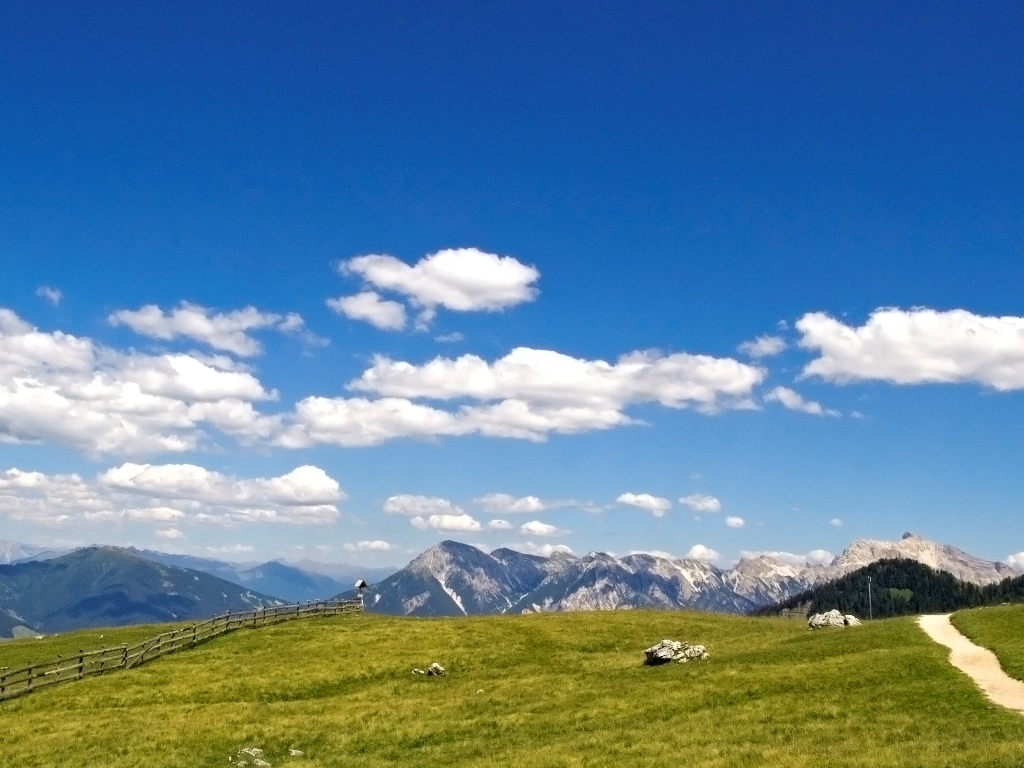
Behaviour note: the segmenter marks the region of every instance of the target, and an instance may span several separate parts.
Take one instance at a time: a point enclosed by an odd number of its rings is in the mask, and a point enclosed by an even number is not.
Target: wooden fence
[[[72,656],[58,656],[55,660],[37,664],[33,663],[14,669],[0,668],[0,701],[26,694],[44,687],[100,674],[117,669],[128,669],[181,649],[190,648],[218,636],[244,627],[255,628],[299,618],[334,616],[345,613],[357,613],[363,611],[360,600],[338,601],[322,601],[291,605],[260,608],[248,611],[218,615],[208,620],[162,633],[131,646],[125,644],[88,651],[81,650]]]

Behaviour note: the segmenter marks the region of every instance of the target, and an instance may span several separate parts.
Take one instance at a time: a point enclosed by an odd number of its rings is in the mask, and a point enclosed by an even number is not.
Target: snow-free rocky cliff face
[[[1008,566],[974,557],[958,549],[907,533],[899,542],[858,540],[829,565],[793,565],[768,555],[746,558],[727,570],[696,560],[668,559],[643,553],[620,558],[596,552],[583,557],[561,554],[547,558],[501,549],[486,553],[470,545],[447,540],[425,551],[405,568],[374,586],[366,595],[367,611],[396,615],[449,616],[533,612],[643,608],[690,609],[742,614],[783,600],[883,558],[910,558],[979,585],[995,582],[1016,574]]]

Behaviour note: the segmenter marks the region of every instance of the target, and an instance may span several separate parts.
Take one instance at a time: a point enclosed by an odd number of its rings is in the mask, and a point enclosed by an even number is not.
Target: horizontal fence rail
[[[190,648],[218,636],[244,627],[255,628],[300,618],[322,617],[363,612],[361,600],[357,600],[323,601],[281,606],[273,606],[234,613],[230,612],[160,634],[133,645],[124,644],[87,651],[82,650],[69,656],[59,656],[54,660],[37,664],[31,663],[14,669],[0,668],[0,701],[26,694],[41,688],[119,669],[128,669],[182,649]]]

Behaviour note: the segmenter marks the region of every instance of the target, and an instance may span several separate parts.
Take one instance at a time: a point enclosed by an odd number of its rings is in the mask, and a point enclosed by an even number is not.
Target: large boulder
[[[644,651],[646,665],[658,665],[676,661],[684,664],[692,659],[708,660],[709,656],[704,645],[692,645],[688,643],[665,639]]]
[[[862,623],[853,615],[844,615],[839,611],[834,609],[827,612],[812,615],[808,620],[808,625],[810,629],[815,629],[850,626],[858,626]]]

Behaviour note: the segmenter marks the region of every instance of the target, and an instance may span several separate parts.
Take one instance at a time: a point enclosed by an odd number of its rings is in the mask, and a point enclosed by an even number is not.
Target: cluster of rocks
[[[446,671],[439,663],[433,662],[425,671],[416,667],[412,670],[412,674],[417,675],[424,675],[433,677],[446,675]]]
[[[813,614],[808,620],[808,625],[810,629],[816,629],[836,627],[857,626],[861,624],[860,620],[851,614],[844,615],[839,611],[835,609],[824,613]]]
[[[699,645],[676,641],[665,639],[644,651],[646,665],[658,665],[676,661],[680,663],[686,663],[693,659],[708,660],[710,657],[704,645]]]

